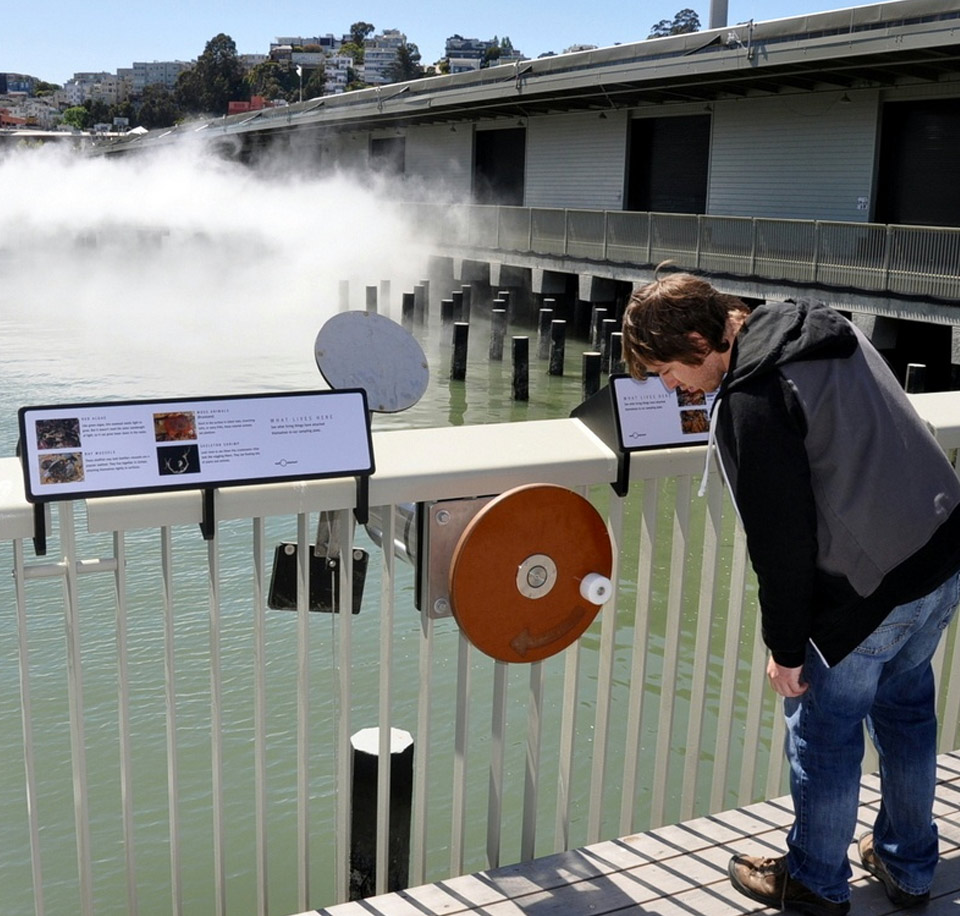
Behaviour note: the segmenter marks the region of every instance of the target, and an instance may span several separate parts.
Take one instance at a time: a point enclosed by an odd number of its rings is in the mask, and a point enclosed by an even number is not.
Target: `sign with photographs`
[[[135,401],[20,408],[19,414],[20,448],[27,498],[32,502],[166,490],[201,489],[233,485],[373,474],[374,466],[371,435],[365,392],[360,389],[154,401]]]
[[[624,451],[701,444],[708,440],[710,413],[716,393],[687,393],[680,389],[669,390],[656,375],[643,380],[634,379],[628,376],[614,376],[611,381],[620,444]]]

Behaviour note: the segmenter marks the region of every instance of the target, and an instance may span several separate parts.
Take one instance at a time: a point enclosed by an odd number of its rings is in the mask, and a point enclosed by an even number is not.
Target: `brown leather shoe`
[[[880,880],[884,886],[886,893],[891,902],[902,908],[906,908],[923,905],[929,901],[929,891],[922,894],[915,894],[905,891],[896,884],[874,849],[874,839],[871,831],[861,836],[858,842],[858,847],[863,867],[871,874]]]
[[[811,916],[840,916],[849,913],[850,901],[833,902],[815,894],[801,883],[790,876],[786,867],[785,856],[777,858],[765,858],[734,855],[728,864],[728,872],[732,885],[747,897],[768,906],[780,909],[789,909]]]

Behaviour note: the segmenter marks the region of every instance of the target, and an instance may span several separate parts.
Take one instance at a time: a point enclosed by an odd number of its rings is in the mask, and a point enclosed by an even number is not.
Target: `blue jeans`
[[[808,647],[803,674],[809,688],[801,697],[784,699],[787,733],[785,744],[796,820],[788,835],[787,867],[791,876],[822,897],[837,902],[848,900],[851,870],[846,856],[856,828],[864,741],[863,721],[879,754],[882,798],[874,829],[875,849],[895,882],[905,891],[924,894],[929,888],[938,856],[937,830],[932,818],[935,783],[937,724],[931,659],[960,599],[960,573],[923,598],[895,608],[867,639],[835,666],[827,668],[813,646]]]

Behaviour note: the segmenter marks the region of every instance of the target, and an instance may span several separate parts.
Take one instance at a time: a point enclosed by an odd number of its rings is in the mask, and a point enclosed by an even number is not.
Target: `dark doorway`
[[[400,176],[404,174],[405,168],[405,137],[390,137],[373,139],[370,141],[369,154],[370,168],[379,173],[394,176]]]
[[[883,107],[875,221],[886,223],[960,227],[960,99],[939,100],[887,103]]]
[[[473,187],[474,199],[477,203],[522,206],[524,199],[525,149],[525,127],[498,130],[478,130],[475,134],[475,145]]]
[[[641,211],[702,214],[706,211],[711,115],[636,119],[631,122],[628,168],[627,209]]]

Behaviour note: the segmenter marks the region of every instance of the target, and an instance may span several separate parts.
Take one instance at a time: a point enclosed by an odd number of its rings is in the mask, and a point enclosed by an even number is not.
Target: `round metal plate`
[[[609,577],[612,571],[612,548],[604,521],[588,500],[573,491],[555,485],[533,484],[509,490],[483,507],[467,525],[454,550],[450,573],[450,597],[454,617],[469,640],[479,649],[496,659],[512,662],[533,662],[557,653],[575,641],[593,621],[600,608],[581,597],[580,582],[592,572]]]
[[[379,412],[398,412],[416,404],[426,390],[429,379],[429,369],[422,347],[404,327],[385,316],[365,311],[350,311],[336,314],[321,327],[315,342],[315,359],[322,376],[333,389],[363,388],[366,392],[368,409]]]

